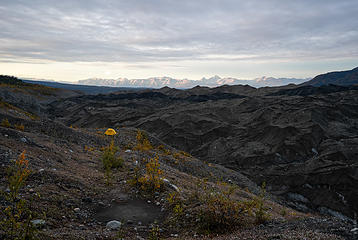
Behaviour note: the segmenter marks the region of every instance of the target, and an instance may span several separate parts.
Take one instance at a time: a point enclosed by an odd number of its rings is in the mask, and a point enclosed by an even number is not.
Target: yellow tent
[[[110,136],[116,135],[117,133],[114,129],[110,128],[108,128],[105,132],[104,134]]]

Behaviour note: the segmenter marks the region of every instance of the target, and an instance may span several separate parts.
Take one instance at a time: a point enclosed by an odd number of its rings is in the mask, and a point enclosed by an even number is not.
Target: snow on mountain
[[[254,87],[274,86],[278,86],[290,84],[300,84],[310,79],[283,78],[263,77],[252,80],[245,80],[228,77],[226,78],[222,78],[216,75],[215,76],[208,78],[203,77],[202,79],[198,80],[180,79],[176,79],[168,77],[153,77],[145,79],[130,79],[124,78],[112,79],[92,78],[78,81],[78,84],[87,85],[105,86],[120,87],[136,87],[159,88],[167,86],[174,88],[191,88],[198,85],[203,86],[214,87],[222,85],[250,85]]]
[[[300,84],[309,80],[311,79],[309,78],[302,79],[292,78],[277,78],[262,76],[264,77],[254,79],[253,81],[255,82],[254,85],[259,86],[281,86],[291,84]]]

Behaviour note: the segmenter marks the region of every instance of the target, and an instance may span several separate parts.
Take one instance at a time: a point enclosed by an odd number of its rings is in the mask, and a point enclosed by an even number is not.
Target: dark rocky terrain
[[[331,84],[338,85],[342,85],[346,86],[351,85],[358,84],[358,67],[351,70],[346,71],[334,72],[323,74],[317,76],[311,80],[304,83],[301,85],[306,85],[319,86]]]
[[[228,239],[355,239],[355,214],[358,210],[358,162],[358,89],[354,86],[340,87],[331,85],[318,87],[289,85],[281,87],[257,89],[249,86],[223,86],[215,88],[197,87],[187,90],[166,88],[133,92],[120,92],[103,95],[84,95],[76,91],[28,86],[13,86],[6,84],[0,86],[0,120],[8,119],[12,127],[0,126],[0,139],[1,189],[5,191],[5,168],[25,149],[33,171],[23,193],[26,198],[40,191],[42,198],[34,204],[34,208],[46,212],[46,227],[41,233],[43,239],[117,239],[116,232],[107,230],[105,221],[113,217],[109,214],[118,212],[125,221],[126,239],[138,239],[149,236],[151,220],[158,219],[164,238],[177,238]],[[174,183],[185,194],[192,195],[195,188],[194,183],[205,178],[218,189],[217,180],[237,184],[240,188],[236,195],[238,199],[254,198],[260,191],[258,185],[266,181],[268,193],[265,202],[271,217],[269,222],[256,226],[248,226],[233,232],[222,235],[201,235],[191,228],[167,224],[172,217],[166,198]],[[159,160],[166,179],[170,181],[167,189],[151,198],[138,198],[137,193],[128,187],[127,180],[131,178],[135,167],[155,155],[159,156]],[[100,149],[109,144],[110,138],[102,133],[109,127],[113,127],[119,132],[113,139],[120,149],[119,154],[125,161],[124,168],[113,173],[113,185],[109,186],[105,183]],[[137,129],[144,129],[153,148],[146,151],[135,149]],[[188,208],[181,224],[196,222],[190,217],[195,208]],[[13,124],[24,124],[24,130],[15,129]],[[139,212],[135,217],[127,212]],[[138,219],[138,215],[147,216]]]
[[[157,90],[132,93],[119,93],[107,95],[73,97],[51,103],[49,109],[51,117],[70,125],[81,127],[127,126],[144,129],[171,146],[188,152],[202,160],[222,165],[231,169],[240,171],[259,184],[266,180],[270,192],[285,199],[293,207],[305,212],[314,211],[353,219],[358,210],[358,192],[356,187],[358,183],[358,90],[356,86],[340,86],[330,85],[317,87],[288,85],[283,87],[255,89],[251,86],[223,86],[215,88],[199,87],[187,90],[164,88]]]

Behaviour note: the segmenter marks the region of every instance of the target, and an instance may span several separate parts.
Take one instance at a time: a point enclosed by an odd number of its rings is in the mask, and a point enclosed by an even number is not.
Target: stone
[[[41,228],[45,226],[46,222],[45,220],[41,219],[34,219],[36,220],[32,220],[31,223],[35,226],[33,227],[40,228]]]
[[[119,230],[121,226],[121,222],[120,222],[116,220],[111,220],[113,221],[109,221],[106,225],[106,228],[112,230]]]
[[[74,212],[78,213],[79,211],[80,213],[80,208],[74,208]]]
[[[178,192],[180,192],[180,189],[175,185],[171,183],[168,179],[164,178],[163,181],[163,182],[169,186],[169,187]]]
[[[92,198],[88,197],[84,197],[86,198],[82,198],[82,202],[88,203],[92,203],[93,202]]]
[[[311,149],[314,154],[317,155],[319,154],[317,150],[314,148]]]
[[[289,199],[292,199],[290,200],[306,203],[310,202],[309,201],[307,198],[300,194],[294,193],[288,193],[287,195]]]

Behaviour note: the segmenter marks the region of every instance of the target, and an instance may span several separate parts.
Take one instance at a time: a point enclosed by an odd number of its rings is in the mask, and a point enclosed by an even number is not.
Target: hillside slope
[[[357,169],[358,143],[358,92],[356,88],[344,87],[315,88],[305,89],[292,86],[279,88],[259,89],[236,86],[232,88],[228,86],[214,89],[197,87],[189,90],[172,90],[168,88],[154,91],[148,91],[136,94],[116,94],[101,96],[70,98],[52,103],[50,109],[53,117],[66,123],[82,127],[127,126],[144,129],[171,146],[188,152],[202,160],[218,164],[242,172],[257,183],[266,181],[271,192],[286,199],[294,207],[302,211],[317,211],[323,213],[342,214],[352,218],[358,210],[356,205],[358,193],[355,187],[358,183],[356,176]],[[292,196],[303,196],[298,198]]]
[[[351,70],[345,71],[335,72],[331,72],[323,74],[317,76],[311,80],[304,83],[301,85],[309,85],[316,86],[329,85],[329,84],[346,86],[351,85],[358,84],[358,67]]]

